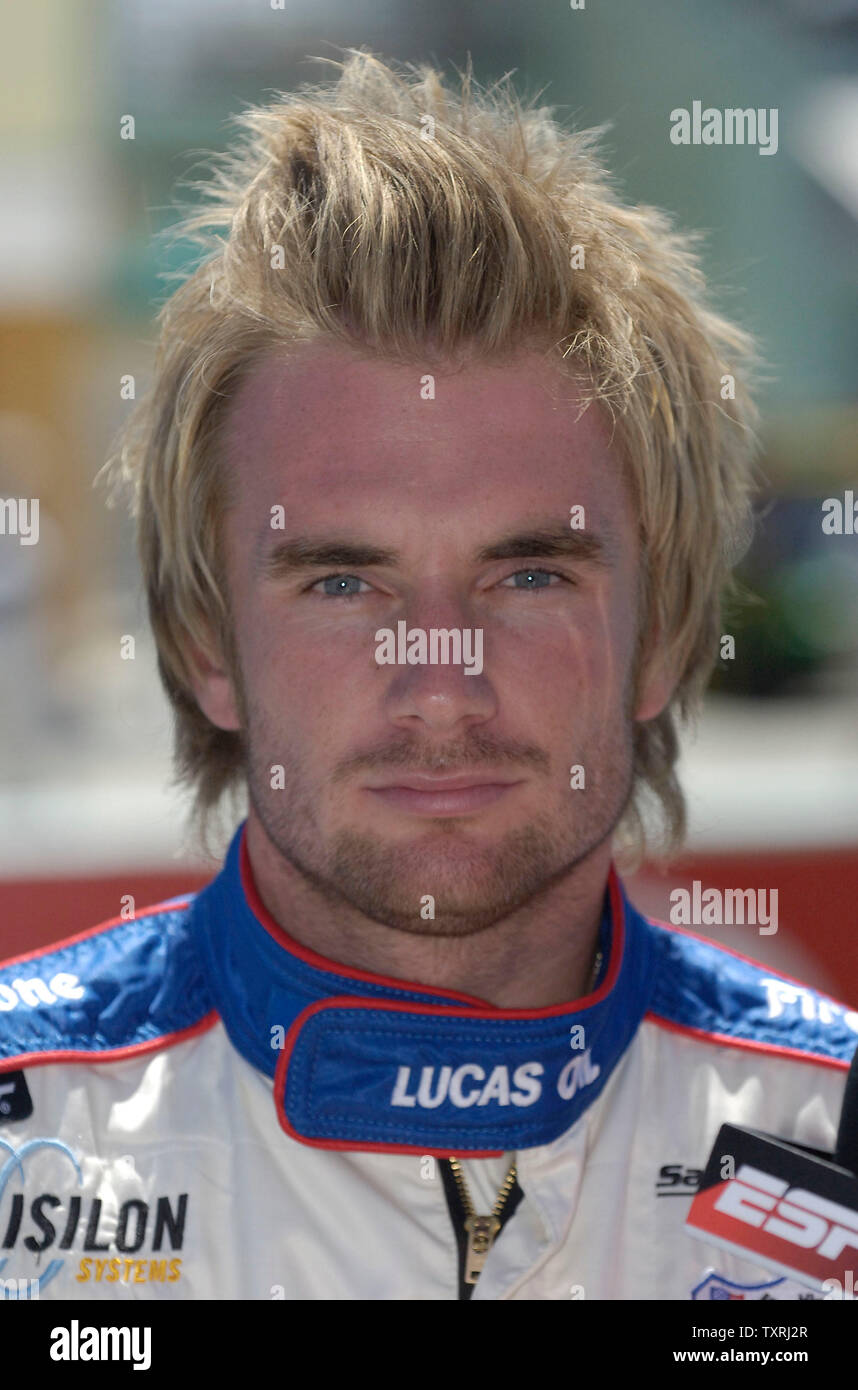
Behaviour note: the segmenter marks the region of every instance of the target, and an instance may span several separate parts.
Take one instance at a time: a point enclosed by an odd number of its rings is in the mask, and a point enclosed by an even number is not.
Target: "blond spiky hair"
[[[205,205],[183,218],[172,235],[195,241],[203,253],[199,265],[162,307],[153,385],[128,422],[107,467],[112,477],[130,484],[160,674],[176,715],[176,765],[180,780],[193,787],[201,820],[244,781],[242,735],[214,727],[195,703],[185,652],[190,638],[235,660],[221,550],[224,485],[217,447],[225,411],[244,377],[269,349],[323,340],[395,360],[425,360],[428,354],[499,359],[526,344],[541,345],[613,418],[613,439],[636,498],[643,560],[637,662],[656,630],[675,660],[680,679],[669,708],[657,718],[634,726],[634,792],[621,826],[623,844],[642,854],[648,810],[661,809],[663,851],[679,847],[685,829],[684,802],[674,768],[678,749],[674,717],[693,714],[717,656],[722,591],[748,527],[755,416],[748,389],[754,349],[749,336],[707,307],[693,237],[677,232],[662,211],[621,203],[595,153],[600,131],[565,131],[547,108],[519,102],[506,79],[490,90],[477,89],[469,67],[452,88],[429,66],[395,70],[366,52],[349,50],[335,83],[283,94],[238,116],[239,137],[200,186]]]

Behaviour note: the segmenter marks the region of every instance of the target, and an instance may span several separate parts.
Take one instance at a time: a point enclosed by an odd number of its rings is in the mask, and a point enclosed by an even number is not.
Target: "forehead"
[[[573,382],[540,354],[528,351],[498,363],[405,365],[316,344],[288,357],[273,351],[248,373],[231,405],[224,426],[223,453],[234,510],[247,514],[280,502],[302,521],[358,515],[389,518],[422,508],[428,516],[485,514],[517,520],[523,509],[540,514],[581,503],[620,522],[623,488],[621,465],[602,412],[594,405],[581,412],[581,398]]]

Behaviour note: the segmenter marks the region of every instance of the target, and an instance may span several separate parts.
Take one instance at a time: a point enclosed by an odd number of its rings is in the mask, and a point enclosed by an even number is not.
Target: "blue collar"
[[[634,1035],[647,1007],[655,964],[644,922],[631,906],[612,867],[600,930],[604,962],[595,992],[567,1004],[528,1010],[499,1009],[467,995],[424,987],[342,967],[297,943],[274,921],[261,902],[253,882],[242,826],[234,837],[221,873],[194,900],[191,922],[217,1008],[233,1045],[250,1064],[272,1077],[277,1114],[283,1130],[305,1144],[334,1149],[483,1157],[549,1143],[566,1131],[597,1098]]]

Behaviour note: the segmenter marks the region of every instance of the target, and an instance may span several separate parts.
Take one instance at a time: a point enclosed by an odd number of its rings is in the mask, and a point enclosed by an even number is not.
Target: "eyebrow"
[[[581,562],[587,562],[609,567],[612,548],[607,537],[601,537],[592,531],[573,530],[567,527],[552,526],[510,533],[492,544],[480,550],[476,558],[481,564],[488,561],[530,557],[549,558],[568,558]]]
[[[399,552],[363,542],[344,539],[304,536],[279,541],[258,559],[258,567],[263,577],[270,579],[283,578],[303,571],[327,567],[336,568],[397,567],[402,558]],[[591,531],[580,531],[553,525],[508,533],[476,553],[475,560],[480,563],[517,558],[567,558],[577,562],[610,567],[612,548],[609,537],[600,537]]]
[[[382,566],[394,566],[399,558],[397,552],[381,548],[367,543],[309,537],[298,537],[280,541],[258,559],[258,567],[265,578],[280,578],[306,570],[324,567],[332,568]]]

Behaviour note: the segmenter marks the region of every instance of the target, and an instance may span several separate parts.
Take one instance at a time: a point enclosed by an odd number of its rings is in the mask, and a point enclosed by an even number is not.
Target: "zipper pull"
[[[489,1251],[501,1226],[499,1219],[492,1215],[483,1216],[471,1215],[465,1219],[465,1230],[467,1237],[464,1278],[465,1283],[475,1284],[483,1267]]]

